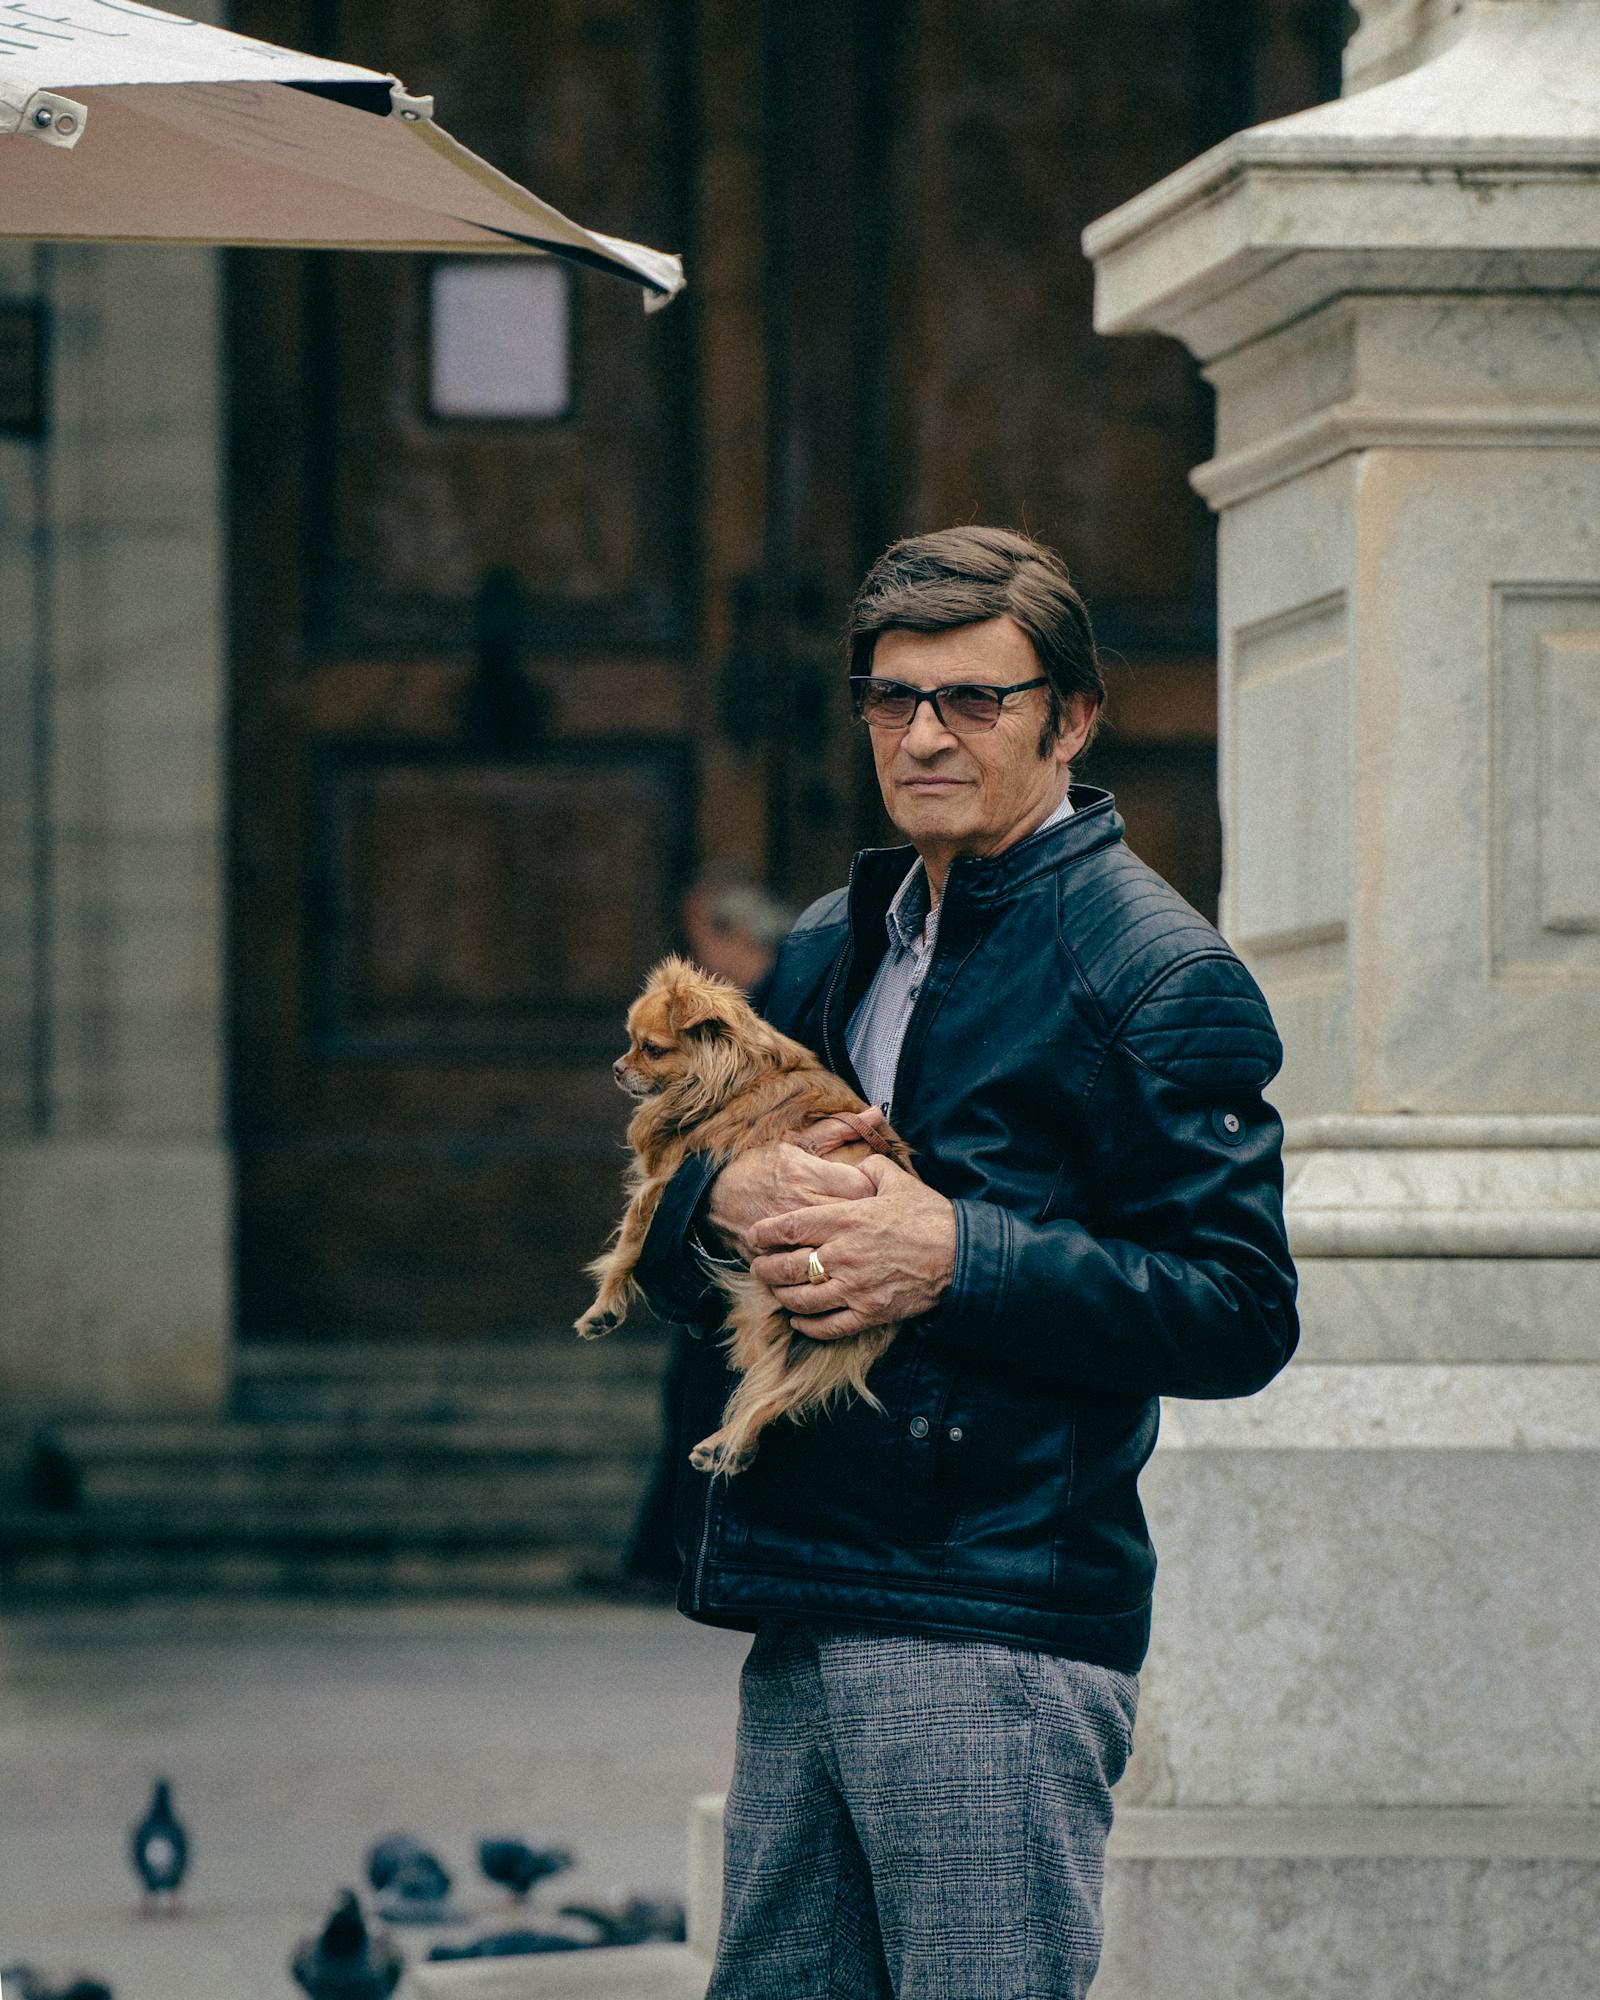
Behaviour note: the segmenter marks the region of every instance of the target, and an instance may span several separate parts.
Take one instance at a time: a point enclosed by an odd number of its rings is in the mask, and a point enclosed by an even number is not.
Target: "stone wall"
[[[1586,1995],[1593,1990],[1597,1616],[1592,1594],[1571,1587],[1598,1532],[1594,1458],[1600,1447],[1600,1102],[1592,1053],[1600,1033],[1596,724],[1600,719],[1600,401],[1595,368],[1599,70],[1593,8],[1549,0],[1365,6],[1342,101],[1242,133],[1092,227],[1101,330],[1174,333],[1200,358],[1218,396],[1216,453],[1193,477],[1218,514],[1224,926],[1262,978],[1288,1051],[1272,1095],[1289,1119],[1286,1214],[1301,1279],[1302,1346],[1284,1378],[1246,1403],[1171,1406],[1143,1488],[1163,1568],[1128,1801],[1142,1845],[1108,1889],[1107,2000],[1171,1993],[1321,1996]]]
[[[217,256],[211,252],[90,246],[9,246],[0,267],[5,293],[45,301],[51,330],[48,426],[44,441],[0,440],[0,917],[6,954],[0,1060],[0,1402],[13,1417],[48,1409],[212,1409],[223,1396],[229,1317],[229,1175],[223,1136],[221,841],[224,673]]]

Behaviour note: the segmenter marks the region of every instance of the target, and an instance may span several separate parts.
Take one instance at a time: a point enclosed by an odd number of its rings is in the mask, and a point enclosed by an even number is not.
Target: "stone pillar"
[[[1344,92],[1346,96],[1413,69],[1448,45],[1463,24],[1465,0],[1368,0],[1358,8],[1359,23],[1345,48],[1343,63]]]
[[[1237,135],[1088,230],[1101,331],[1161,330],[1186,342],[1217,391],[1216,455],[1193,478],[1220,516],[1222,926],[1261,979],[1285,1038],[1290,1231],[1302,1275],[1303,1348],[1282,1381],[1248,1403],[1172,1405],[1144,1489],[1162,1566],[1145,1700],[1110,1891],[1105,2000],[1163,1995],[1576,1996],[1592,1992],[1600,1893],[1600,1603],[1589,1582],[1600,1529],[1600,107],[1600,9],[1586,0],[1399,0],[1363,9],[1341,101]]]
[[[52,320],[48,427],[43,441],[0,440],[0,916],[6,945],[0,1063],[0,1410],[9,1424],[46,1412],[216,1410],[225,1394],[230,1333],[231,1179],[223,1132],[221,818],[224,753],[218,262],[211,252],[90,246],[10,247],[0,271],[8,296],[42,298]]]

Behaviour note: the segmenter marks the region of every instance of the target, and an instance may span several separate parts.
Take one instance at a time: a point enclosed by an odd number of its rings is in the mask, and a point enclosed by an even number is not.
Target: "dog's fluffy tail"
[[[744,1272],[718,1272],[718,1283],[731,1301],[724,1344],[740,1377],[724,1411],[722,1427],[695,1447],[689,1458],[695,1469],[730,1477],[750,1464],[760,1431],[782,1416],[798,1423],[856,1395],[876,1410],[883,1406],[867,1385],[867,1373],[894,1336],[891,1328],[872,1329],[834,1341],[818,1341],[795,1333],[789,1316],[766,1285]]]

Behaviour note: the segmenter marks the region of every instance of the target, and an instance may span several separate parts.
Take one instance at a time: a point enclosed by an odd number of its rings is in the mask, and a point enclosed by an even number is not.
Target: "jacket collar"
[[[951,866],[939,910],[939,943],[963,949],[990,911],[1040,878],[1065,870],[1092,852],[1123,839],[1124,826],[1110,793],[1096,787],[1076,784],[1069,789],[1074,814],[1055,825],[1040,830],[993,857],[959,857]],[[822,1037],[824,1056],[834,1070],[860,1090],[846,1047],[846,1024],[887,949],[886,916],[890,904],[918,855],[910,845],[860,851],[852,863],[848,900],[849,938],[835,959],[823,993]]]
[[[952,863],[940,907],[941,929],[957,911],[981,910],[1003,901],[1040,876],[1060,871],[1097,849],[1122,839],[1125,829],[1111,793],[1099,787],[1074,784],[1068,790],[1074,813],[1056,824],[1042,829],[992,857],[960,856]],[[852,862],[849,902],[852,929],[859,941],[875,929],[881,942],[888,907],[917,859],[915,847],[905,846],[862,850]]]

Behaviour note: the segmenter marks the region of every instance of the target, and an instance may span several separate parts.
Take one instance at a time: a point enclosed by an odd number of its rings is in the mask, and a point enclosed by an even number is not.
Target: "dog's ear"
[[[713,989],[702,986],[673,994],[669,1016],[674,1033],[708,1035],[726,1032],[727,1024],[719,1010],[720,995]]]

